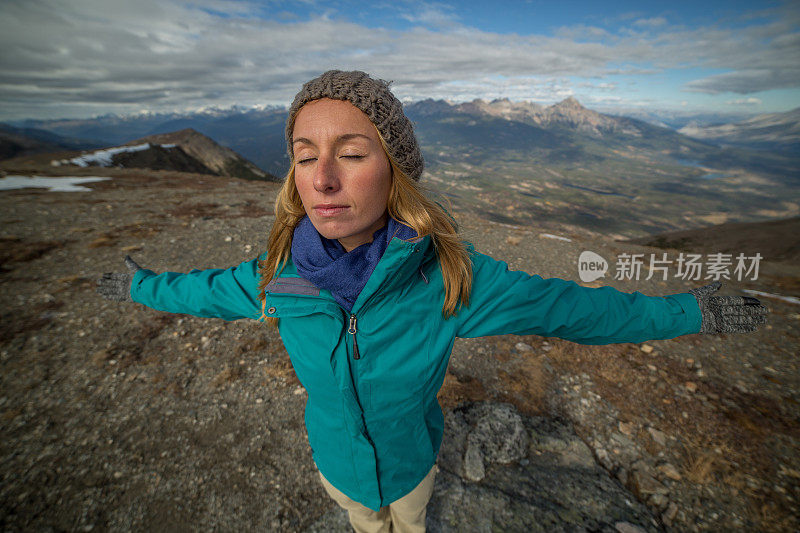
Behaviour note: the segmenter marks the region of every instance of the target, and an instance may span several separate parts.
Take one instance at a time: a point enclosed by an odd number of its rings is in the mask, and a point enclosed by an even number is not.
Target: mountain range
[[[678,130],[682,134],[721,145],[778,151],[800,157],[800,107],[789,112],[759,115],[736,123],[704,126],[695,123],[691,123]]]
[[[501,99],[488,102],[479,99],[459,104],[430,99],[407,104],[404,109],[414,124],[426,164],[423,183],[450,202],[452,209],[471,211],[486,219],[509,224],[525,224],[535,219],[607,233],[623,238],[725,222],[765,220],[800,215],[798,191],[800,157],[786,152],[765,150],[761,139],[751,148],[693,138],[678,131],[633,118],[608,115],[585,108],[572,97],[551,106]],[[288,168],[284,136],[285,109],[252,109],[210,110],[188,114],[148,114],[126,117],[107,116],[83,120],[26,121],[22,126],[43,130],[71,139],[84,139],[104,146],[146,142],[173,143],[175,132],[190,129],[237,153],[271,175],[282,176]],[[796,137],[797,117],[786,113],[783,121],[769,117],[771,141],[790,143]],[[208,151],[198,146],[193,158]]]
[[[98,148],[103,144],[99,142],[81,139],[69,138],[44,129],[34,128],[20,128],[5,124],[0,124],[0,159],[6,159],[39,153]]]
[[[515,128],[511,123],[532,125],[539,130],[514,131],[521,149],[549,146],[556,150],[567,148],[566,157],[580,156],[568,149],[563,133],[603,137],[603,142],[638,140],[635,145],[669,137],[673,140],[671,149],[680,151],[678,159],[699,162],[726,162],[784,173],[787,169],[782,160],[767,152],[756,155],[723,149],[735,143],[718,135],[720,131],[740,131],[748,125],[770,123],[769,140],[760,137],[747,144],[748,134],[737,134],[736,148],[797,147],[798,111],[780,114],[763,115],[738,124],[704,127],[694,123],[683,128],[678,136],[673,128],[657,126],[648,121],[599,113],[586,108],[572,97],[550,107],[528,102],[512,102],[505,98],[487,102],[480,99],[456,105],[440,100],[425,100],[406,105],[407,114],[415,120],[418,133],[439,133],[437,125],[428,123],[428,118],[444,115],[471,116],[476,120],[498,119],[490,126],[499,128],[500,138],[508,138],[501,131]],[[142,114],[123,117],[109,115],[88,119],[31,120],[20,122],[21,129],[36,130],[65,137],[70,146],[82,148],[123,144],[137,138],[191,128],[234,150],[268,172],[281,176],[288,168],[288,158],[285,153],[283,132],[286,110],[282,108],[246,109],[236,107],[229,109],[211,109],[193,113]],[[463,140],[472,141],[470,132],[453,132]],[[489,143],[495,135],[474,139]],[[474,125],[467,121],[461,125],[475,131]],[[695,136],[702,142],[691,143]]]

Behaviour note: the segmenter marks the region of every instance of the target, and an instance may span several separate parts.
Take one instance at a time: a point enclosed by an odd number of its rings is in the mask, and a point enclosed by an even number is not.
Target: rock
[[[634,448],[635,446],[633,441],[627,437],[619,433],[615,432],[611,434],[611,440],[618,445],[623,448]]]
[[[471,481],[479,481],[483,479],[485,475],[485,469],[483,457],[480,448],[476,446],[468,446],[464,456],[463,465],[465,476]]]
[[[671,526],[676,516],[678,511],[678,505],[674,502],[670,502],[665,510],[661,516],[663,523],[668,526]]]
[[[648,354],[650,354],[654,350],[653,346],[646,344],[644,344],[640,346],[640,350],[645,353]]]
[[[480,481],[484,475],[486,462],[496,462],[506,464],[520,459],[526,455],[529,437],[522,424],[521,418],[514,408],[508,404],[500,404],[484,403],[469,412],[467,419],[473,421],[474,425],[467,438],[464,460],[464,470],[467,478],[473,481]]]
[[[518,342],[515,346],[516,350],[519,352],[531,352],[534,350],[532,346],[523,342]]]
[[[660,446],[665,446],[666,442],[666,435],[662,432],[654,428],[648,427],[648,432],[653,440]]]
[[[630,436],[634,433],[635,429],[635,424],[630,422],[626,423],[624,422],[619,422],[618,427],[620,432],[625,435]]]
[[[645,533],[646,530],[636,525],[626,522],[617,522],[614,526],[616,531],[619,533]]]
[[[606,450],[602,448],[595,449],[595,454],[599,463],[603,466],[606,470],[611,471],[615,466],[610,456]]]
[[[647,472],[640,470],[633,470],[629,477],[632,489],[637,497],[641,500],[646,500],[651,494],[667,494],[668,492],[667,488]]]
[[[426,526],[429,533],[473,531],[478,532],[501,531],[547,532],[554,531],[610,531],[609,524],[623,523],[635,528],[626,531],[657,531],[652,511],[636,500],[593,460],[590,450],[563,419],[520,415],[511,405],[489,402],[462,405],[445,414],[445,432],[438,459],[439,471],[436,478],[433,496],[427,507]],[[523,458],[506,463],[499,461],[517,456],[517,448],[500,446],[486,431],[499,428],[508,437],[516,434],[517,422],[528,439]],[[480,455],[483,461],[483,476],[478,482],[466,478],[464,462],[471,454]]]
[[[691,393],[692,393],[696,392],[697,388],[697,387],[696,383],[689,381],[685,383],[685,385],[686,389]]]
[[[669,463],[665,463],[658,466],[657,469],[668,478],[677,481],[681,480],[682,478],[676,467]]]
[[[554,462],[562,466],[592,468],[596,468],[597,464],[590,448],[579,438],[573,433],[569,427],[562,423],[555,423],[545,418],[535,418],[537,431],[530,432],[530,444],[529,449],[540,455],[544,452],[552,456]]]
[[[647,501],[650,506],[656,508],[660,511],[664,510],[669,502],[667,495],[657,493],[650,496]]]

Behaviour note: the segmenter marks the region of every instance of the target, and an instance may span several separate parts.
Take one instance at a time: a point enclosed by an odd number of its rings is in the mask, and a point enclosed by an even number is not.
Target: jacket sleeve
[[[257,297],[259,280],[258,264],[260,257],[227,269],[219,269],[193,270],[188,273],[167,272],[158,274],[146,269],[138,270],[134,277],[131,289],[131,297],[134,301],[158,310],[204,317],[213,317],[231,320],[246,318],[258,319],[261,315],[261,305]]]
[[[699,332],[701,324],[701,314],[695,298],[691,293],[686,293],[657,297],[647,296],[639,292],[625,293],[611,287],[589,288],[558,278],[545,279],[519,271],[509,271],[506,263],[478,253],[473,253],[473,285],[469,306],[458,313],[455,318],[459,322],[456,336],[471,337],[504,334],[531,334],[561,338],[582,344],[605,344],[663,339]]]

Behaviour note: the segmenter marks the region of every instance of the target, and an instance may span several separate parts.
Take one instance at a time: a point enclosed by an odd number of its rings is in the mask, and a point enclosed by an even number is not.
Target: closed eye
[[[302,165],[312,161],[316,160],[316,158],[305,158],[307,159],[302,159],[297,161],[297,165],[298,164]]]

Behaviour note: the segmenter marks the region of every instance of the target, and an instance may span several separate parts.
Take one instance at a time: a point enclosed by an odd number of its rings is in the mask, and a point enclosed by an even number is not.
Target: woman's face
[[[292,138],[295,167],[295,182],[306,213],[319,233],[329,239],[337,239],[348,252],[362,244],[371,242],[373,233],[385,224],[388,199],[391,186],[391,166],[382,148],[376,129],[365,114],[349,102],[324,98],[313,101],[303,106],[296,116]]]

